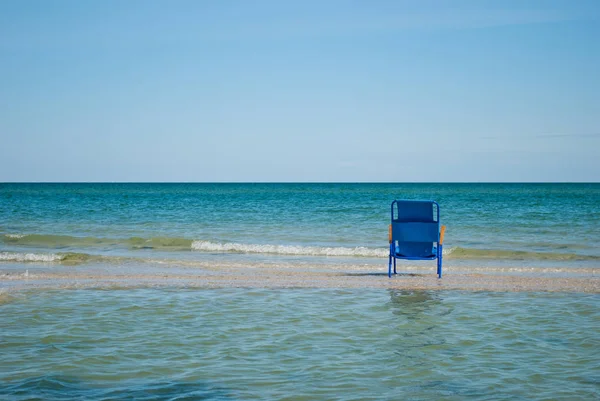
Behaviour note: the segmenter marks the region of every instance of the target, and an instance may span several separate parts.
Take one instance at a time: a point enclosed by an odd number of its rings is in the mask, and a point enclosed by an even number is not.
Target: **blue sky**
[[[401,181],[600,181],[600,1],[231,1],[5,1],[0,2],[0,181]]]

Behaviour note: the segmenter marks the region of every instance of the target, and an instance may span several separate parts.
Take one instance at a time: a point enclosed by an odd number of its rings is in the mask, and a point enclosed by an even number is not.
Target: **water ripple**
[[[211,290],[139,289],[131,290],[83,290],[28,292],[0,305],[1,342],[0,398],[23,400],[37,397],[49,400],[74,399],[208,399],[212,400],[247,399],[299,400],[318,399],[483,399],[597,399],[599,394],[600,328],[599,296],[585,294],[434,292],[382,290],[315,290],[217,289]]]

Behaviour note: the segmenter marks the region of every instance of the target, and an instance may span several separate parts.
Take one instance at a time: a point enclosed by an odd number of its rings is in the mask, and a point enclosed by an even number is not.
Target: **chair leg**
[[[392,259],[392,249],[390,244],[389,264],[388,262],[388,277],[391,278]]]
[[[442,246],[441,244],[438,248],[438,252],[437,269],[438,278],[442,278],[442,267],[443,257]]]
[[[394,256],[394,274],[397,274],[396,267],[396,259]]]

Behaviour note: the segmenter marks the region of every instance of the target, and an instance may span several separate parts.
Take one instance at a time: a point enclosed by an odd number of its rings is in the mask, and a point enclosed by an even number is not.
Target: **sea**
[[[338,274],[386,275],[387,271],[390,206],[394,199],[436,200],[440,207],[440,222],[446,226],[443,259],[444,278],[474,275],[485,277],[508,276],[517,283],[522,278],[582,279],[597,280],[600,270],[600,183],[53,183],[0,183],[0,400],[85,400],[390,400],[394,399],[435,400],[583,400],[600,399],[600,294],[581,291],[478,291],[386,288],[319,288],[318,280],[307,288],[268,288],[244,283],[244,278],[259,270]],[[214,274],[220,270],[240,279],[233,285],[188,288],[171,281],[145,286],[127,279],[151,271],[154,277],[175,271]],[[397,267],[409,277],[435,276],[435,261],[407,262]],[[76,277],[74,285],[57,286],[48,276]],[[111,286],[93,279],[99,271],[111,273]]]

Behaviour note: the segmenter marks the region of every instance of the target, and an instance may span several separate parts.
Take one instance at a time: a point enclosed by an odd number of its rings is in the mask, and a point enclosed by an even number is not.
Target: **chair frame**
[[[437,271],[438,279],[442,277],[443,244],[444,236],[446,227],[440,224],[440,209],[439,205],[436,201],[420,200],[394,200],[391,204],[391,222],[389,226],[389,239],[390,249],[388,271],[388,277],[392,277],[392,259],[393,261],[393,274],[397,274],[396,267],[396,259],[413,260],[433,260],[437,259]],[[436,241],[432,241],[433,243],[437,243],[436,252],[435,254],[429,257],[407,256],[396,253],[395,244],[397,240],[392,233],[394,233],[393,226],[395,224],[402,224],[394,219],[394,207],[399,208],[399,202],[411,202],[430,203],[436,206],[437,216],[435,221],[431,222],[421,222],[424,223],[437,223],[437,236]],[[416,223],[421,223],[418,220]]]

